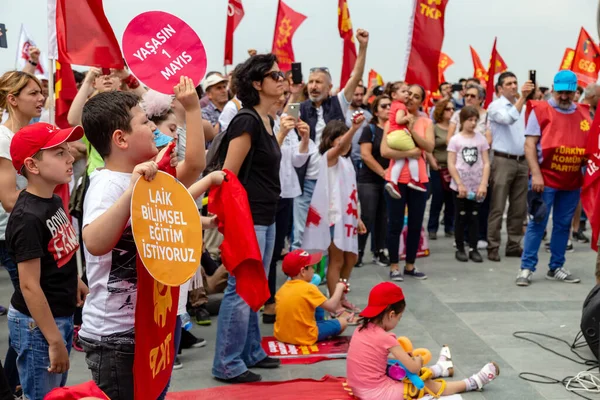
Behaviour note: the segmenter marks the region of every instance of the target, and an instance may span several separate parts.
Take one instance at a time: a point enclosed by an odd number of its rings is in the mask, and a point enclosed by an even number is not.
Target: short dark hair
[[[464,78],[460,78],[458,82],[462,84],[462,83],[467,81],[468,80]]]
[[[261,54],[253,56],[235,68],[234,73],[236,79],[237,97],[245,107],[254,107],[260,103],[260,98],[259,93],[253,86],[253,82],[262,82],[269,71],[277,61],[276,55],[270,53],[268,54]]]
[[[443,82],[439,84],[438,89],[441,94],[442,88],[445,85],[450,85],[450,83],[448,82]]]
[[[140,104],[140,97],[130,92],[113,91],[100,93],[89,99],[84,106],[82,116],[82,124],[87,138],[103,159],[110,155],[112,138],[113,133],[117,130],[121,130],[127,132],[131,132],[131,123],[132,115],[130,110]]]
[[[359,330],[360,331],[366,328],[371,323],[381,323],[387,314],[393,311],[397,314],[402,313],[405,309],[406,305],[406,301],[404,299],[397,302],[387,306],[381,313],[374,317],[363,317],[358,320],[360,325]]]
[[[345,123],[345,122],[338,120],[333,120],[328,122],[323,131],[322,138],[321,142],[319,146],[319,150],[320,154],[323,154],[331,148],[333,147],[333,142],[339,137],[345,134],[349,129]]]
[[[371,112],[373,116],[370,122],[372,124],[378,124],[379,120],[376,114],[377,114],[379,106],[382,100],[386,99],[391,101],[391,98],[387,95],[384,94],[376,97],[371,105]]]
[[[363,95],[365,95],[367,91],[366,85],[365,87],[363,84],[359,83],[357,86],[357,88],[362,88],[363,90]]]
[[[461,109],[459,116],[461,126],[470,118],[475,117],[479,119],[480,117],[479,111],[474,107],[472,106],[466,106]]]
[[[503,86],[505,80],[509,78],[517,78],[515,74],[509,71],[508,71],[501,73],[500,76],[499,75],[498,80],[497,86]]]

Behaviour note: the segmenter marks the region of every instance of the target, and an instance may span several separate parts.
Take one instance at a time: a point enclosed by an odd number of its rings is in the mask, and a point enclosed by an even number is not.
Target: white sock
[[[438,378],[442,376],[443,372],[443,367],[438,364],[432,365],[434,366],[429,367],[432,372],[432,378]]]
[[[469,377],[471,378],[464,379],[463,382],[465,382],[466,386],[466,392],[467,392],[479,389],[478,388],[477,383],[474,378],[475,377]]]

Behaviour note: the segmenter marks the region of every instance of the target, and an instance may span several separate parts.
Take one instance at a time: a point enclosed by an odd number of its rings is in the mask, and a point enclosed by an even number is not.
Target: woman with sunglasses
[[[410,276],[416,279],[426,279],[427,275],[417,270],[415,263],[421,237],[421,231],[427,198],[427,193],[408,187],[410,180],[409,170],[406,162],[397,184],[401,195],[401,199],[393,199],[386,190],[385,196],[387,204],[388,216],[388,234],[387,238],[390,261],[390,279],[394,281],[403,281],[405,276]],[[423,154],[434,150],[435,141],[433,123],[426,115],[422,115],[419,111],[425,99],[425,90],[419,85],[411,85],[409,89],[409,96],[406,105],[410,121],[409,130],[416,145],[415,149],[407,151],[394,150],[389,147],[386,140],[381,140],[381,155],[389,159],[398,159],[413,158],[419,161],[419,181],[427,187],[429,179]],[[399,267],[399,249],[400,237],[404,226],[405,208],[408,207],[408,232],[406,242],[406,263],[403,274]]]
[[[362,261],[369,233],[372,233],[371,244],[371,249],[373,253],[373,262],[381,266],[389,266],[389,260],[383,252],[386,246],[387,226],[387,209],[384,194],[386,182],[384,177],[390,161],[381,155],[380,148],[385,126],[388,120],[391,103],[390,96],[382,95],[375,98],[372,105],[373,118],[368,126],[363,129],[359,140],[361,157],[364,164],[363,168],[359,169],[357,181],[358,185],[358,193],[361,206],[361,217],[367,229],[367,233],[359,235],[358,241],[359,249],[359,256],[356,267],[362,266]]]
[[[254,224],[255,233],[260,249],[264,268],[267,276],[272,257],[275,239],[275,223],[278,201],[281,190],[279,174],[281,155],[280,148],[274,132],[274,121],[268,114],[280,98],[284,89],[284,75],[279,69],[276,56],[272,54],[254,55],[236,68],[235,73],[237,77],[237,96],[248,112],[239,112],[229,124],[223,144],[227,149],[226,156],[223,167],[239,176],[246,191]],[[277,368],[280,364],[279,360],[268,357],[262,348],[258,316],[236,292],[236,278],[230,275],[219,312],[216,345],[212,373],[219,380],[229,383],[244,383],[260,381],[262,377],[248,368]]]
[[[456,108],[450,99],[443,99],[437,102],[433,114],[435,123],[434,128],[435,142],[435,146],[432,154],[426,154],[430,165],[430,186],[432,197],[428,225],[429,240],[436,240],[440,221],[440,214],[443,206],[444,208],[444,228],[446,237],[452,237],[454,234],[454,208],[452,192],[449,185],[451,177],[448,170],[447,159],[448,155],[447,150],[447,138],[450,120]]]

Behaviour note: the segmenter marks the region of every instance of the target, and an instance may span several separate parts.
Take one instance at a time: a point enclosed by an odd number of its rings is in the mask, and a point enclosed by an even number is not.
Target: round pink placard
[[[136,77],[149,87],[164,94],[173,94],[173,87],[178,84],[181,76],[189,76],[197,86],[204,77],[207,66],[206,52],[203,44],[194,30],[186,22],[171,14],[159,11],[144,12],[137,16],[129,23],[124,32],[122,41],[124,57],[129,67]]]

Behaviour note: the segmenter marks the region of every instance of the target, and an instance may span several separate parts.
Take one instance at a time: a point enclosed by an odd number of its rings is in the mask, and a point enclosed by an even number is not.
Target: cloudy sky
[[[597,40],[596,15],[596,0],[449,0],[446,12],[446,32],[443,49],[455,62],[446,73],[447,79],[452,80],[472,75],[473,71],[469,45],[474,46],[487,66],[494,38],[498,36],[498,49],[511,70],[524,80],[529,69],[536,69],[539,83],[550,86],[554,73],[558,70],[565,48],[575,46],[580,27],[584,26]],[[401,75],[407,46],[408,25],[413,0],[348,0],[353,26],[368,29],[371,38],[367,60],[367,69],[374,68],[387,80],[397,79]],[[104,0],[105,11],[119,41],[128,22],[139,13],[152,10],[161,10],[177,15],[193,27],[201,38],[207,51],[209,70],[223,70],[223,53],[226,19],[227,0]],[[312,66],[328,66],[337,83],[341,66],[342,44],[337,31],[337,0],[286,0],[286,5],[308,17],[296,32],[293,42],[296,60],[302,62],[305,77]],[[14,68],[17,40],[22,22],[44,52],[47,48],[47,22],[46,0],[0,0],[0,23],[7,24],[9,49],[0,49],[0,72]],[[255,48],[262,52],[271,51],[278,0],[243,0],[245,16],[236,32],[234,44],[234,63],[245,60],[247,48]]]

